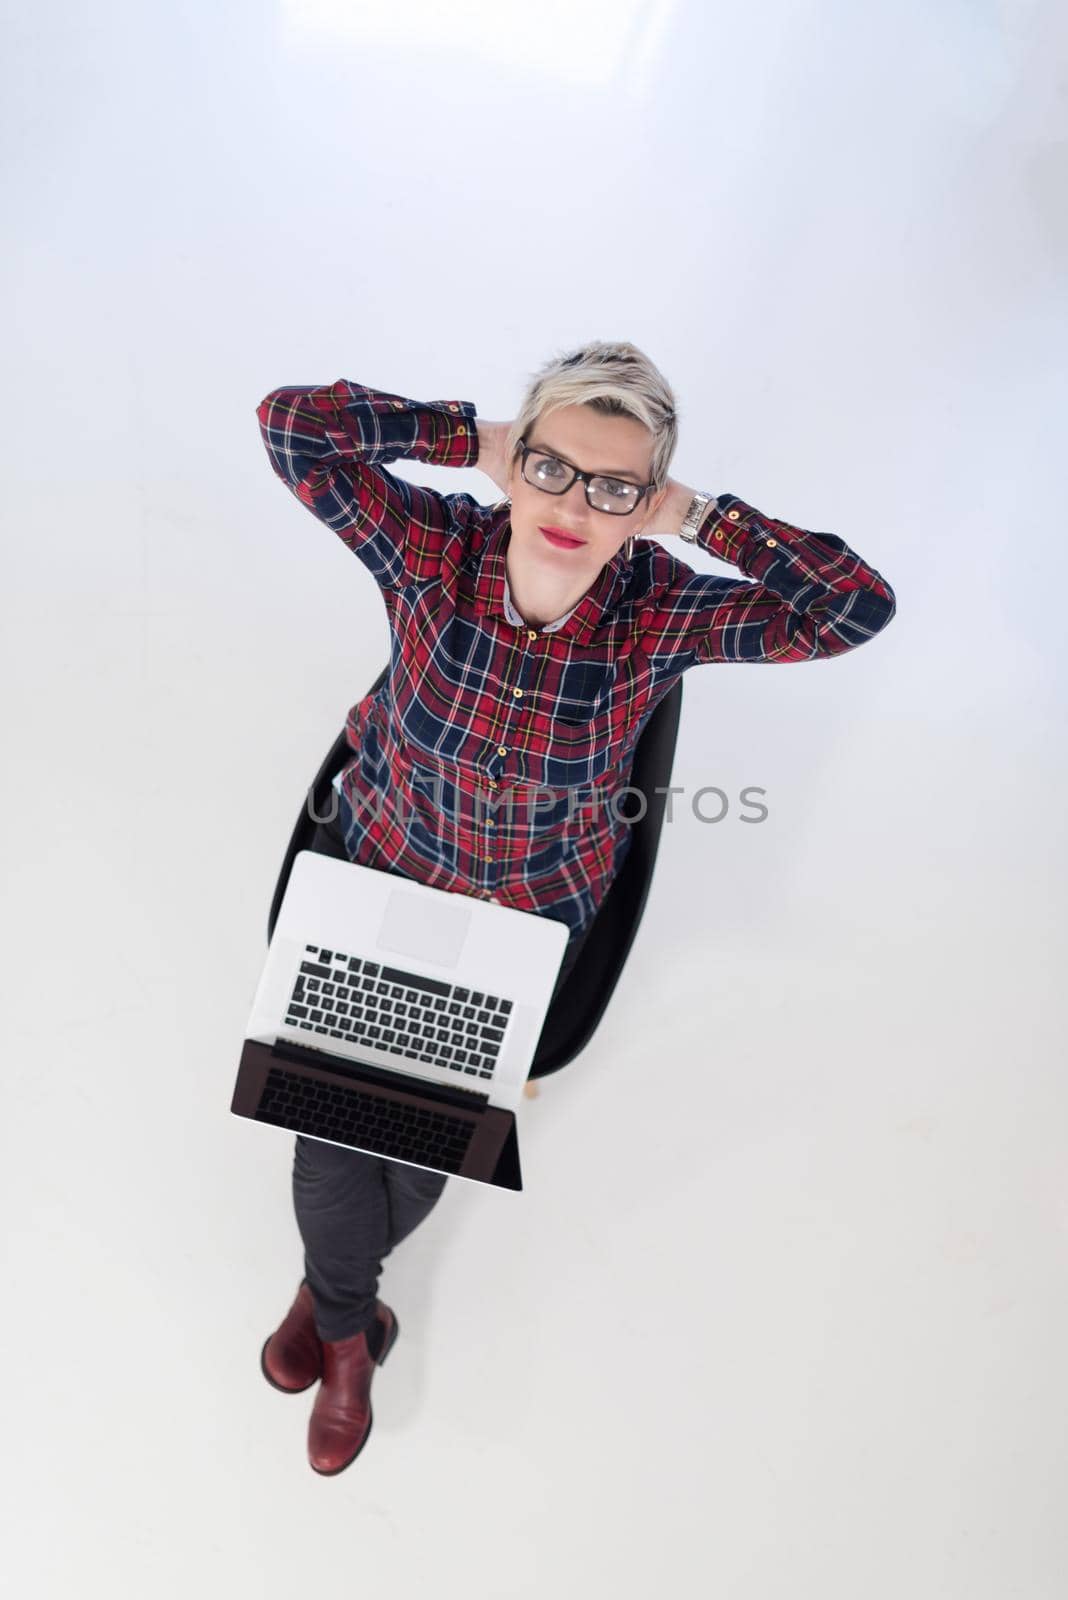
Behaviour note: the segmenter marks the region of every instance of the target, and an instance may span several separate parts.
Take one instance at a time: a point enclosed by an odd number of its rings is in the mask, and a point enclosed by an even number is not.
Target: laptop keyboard
[[[368,1148],[385,1157],[421,1162],[443,1171],[458,1172],[476,1125],[471,1119],[371,1095],[359,1089],[326,1084],[278,1066],[270,1066],[256,1114],[256,1119],[314,1136]]]
[[[378,1050],[482,1079],[493,1077],[512,1004],[508,999],[308,944],[283,1021],[293,1026],[356,1044],[372,1045]]]

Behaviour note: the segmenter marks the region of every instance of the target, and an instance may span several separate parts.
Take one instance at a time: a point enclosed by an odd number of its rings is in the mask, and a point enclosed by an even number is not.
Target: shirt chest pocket
[[[618,765],[626,750],[628,725],[623,723],[619,714],[613,715],[607,710],[582,719],[556,715],[548,718],[541,738],[535,737],[523,757],[526,782],[541,784],[555,791],[600,784]]]
[[[527,780],[557,790],[600,784],[625,761],[628,745],[648,700],[651,680],[646,663],[632,658],[622,662],[579,663],[568,672],[554,699],[541,710],[534,705],[524,757]]]

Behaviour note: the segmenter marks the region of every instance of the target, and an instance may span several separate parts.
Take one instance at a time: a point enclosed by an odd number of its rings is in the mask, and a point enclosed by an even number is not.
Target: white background
[[[0,1574],[20,1596],[486,1596],[712,1594],[735,1600],[1053,1600],[1064,1593],[1068,1201],[1064,1056],[1064,475],[1068,102],[1063,12],[1038,0],[735,4],[290,4],[36,6],[8,16],[2,57],[4,378],[3,1182],[5,1535]],[[894,586],[899,612],[883,635],[836,661],[688,672],[674,782],[766,789],[767,822],[702,824],[686,806],[663,832],[654,886],[625,972],[593,1043],[521,1109],[522,1196],[457,1180],[385,1267],[381,1286],[403,1333],[374,1387],[374,1435],[348,1472],[322,1479],[304,1456],[309,1405],[265,1385],[258,1352],[289,1305],[303,1269],[290,1191],[292,1137],[233,1117],[228,1106],[277,871],[308,781],[387,656],[386,614],[369,573],[276,480],[254,411],[272,388],[349,379],[422,400],[469,399],[491,420],[512,417],[535,366],[588,338],[633,339],[665,371],[680,405],[675,477],[846,540]],[[496,500],[483,473],[405,465],[398,475]],[[671,550],[704,571],[729,570],[671,538]]]

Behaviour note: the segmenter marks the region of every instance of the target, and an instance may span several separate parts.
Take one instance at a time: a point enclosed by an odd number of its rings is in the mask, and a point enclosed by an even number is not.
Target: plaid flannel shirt
[[[864,643],[886,626],[897,608],[893,590],[843,539],[771,518],[731,493],[721,493],[708,508],[696,539],[703,549],[741,569],[744,578],[698,574],[655,540],[636,537],[632,562],[613,556],[567,616],[541,628],[527,626],[507,597],[505,559],[510,530],[508,502],[484,506],[467,492],[445,494],[402,480],[385,469],[399,458],[461,468],[478,464],[475,403],[456,399],[422,403],[341,379],[330,386],[277,388],[256,408],[262,438],[274,471],[311,513],[333,530],[371,573],[384,597],[391,639],[389,672],[380,689],[351,707],[345,723],[353,758],[339,777],[340,821],[351,860],[566,922],[573,940],[588,927],[628,850],[632,826],[620,810],[637,740],[656,706],[682,673],[694,665],[731,662],[792,663],[835,657]]]

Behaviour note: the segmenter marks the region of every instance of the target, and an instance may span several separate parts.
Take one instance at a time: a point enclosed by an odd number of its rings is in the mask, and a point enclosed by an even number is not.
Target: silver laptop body
[[[231,1104],[232,1113],[361,1151],[505,1188],[522,1189],[515,1118],[569,939],[568,924],[304,849],[296,854],[253,1002]]]

